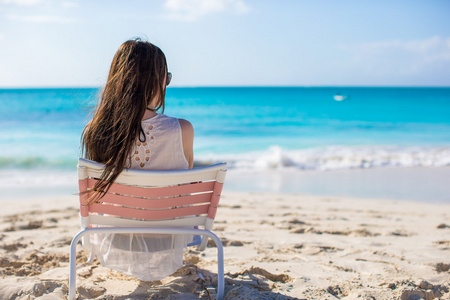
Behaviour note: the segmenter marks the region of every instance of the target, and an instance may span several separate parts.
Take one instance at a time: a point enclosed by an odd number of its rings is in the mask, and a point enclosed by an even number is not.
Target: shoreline
[[[213,229],[224,245],[226,285],[227,299],[326,299],[344,298],[349,299],[407,299],[414,297],[450,299],[450,204],[411,202],[396,200],[385,200],[261,192],[233,192],[224,190]],[[52,299],[65,296],[67,291],[69,242],[79,229],[78,199],[75,195],[45,199],[39,198],[6,202],[0,216],[0,249],[1,259],[0,299]],[[162,298],[175,297],[208,299],[206,291],[202,287],[198,272],[213,282],[217,269],[215,248],[208,248],[201,254],[192,249],[184,255],[185,267],[160,282],[143,282],[105,268],[96,262],[91,266],[84,266],[78,272],[78,288],[82,298],[109,299],[147,298],[156,294]],[[87,258],[87,252],[81,252],[83,260]]]
[[[301,194],[326,197],[333,196],[367,199],[389,199],[411,202],[438,203],[450,203],[450,187],[446,179],[450,177],[450,166],[443,167],[391,167],[367,169],[356,169],[323,171],[307,170],[301,171],[287,168],[283,169],[255,170],[229,169],[226,180],[225,191],[236,192],[264,192],[290,194]],[[30,170],[4,170],[0,171],[2,193],[0,197],[0,203],[5,203],[12,200],[17,201],[23,201],[20,199],[29,199],[38,195],[43,198],[48,197],[54,198],[76,195],[78,191],[76,169],[72,171]]]
[[[239,170],[232,174],[234,170],[229,171],[231,176],[227,176],[227,187],[231,185],[234,191],[256,191],[282,193],[299,193],[325,197],[330,196],[370,199],[378,199],[408,201],[430,203],[450,203],[450,187],[447,182],[450,177],[450,167],[393,167],[362,169],[353,169],[322,171],[311,170],[299,171],[291,169],[273,170],[261,170],[260,172]],[[248,180],[251,176],[252,180]]]

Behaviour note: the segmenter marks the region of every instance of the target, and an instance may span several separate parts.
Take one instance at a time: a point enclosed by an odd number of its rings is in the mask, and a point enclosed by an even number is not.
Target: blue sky
[[[150,1],[28,0],[0,0],[0,87],[30,87],[99,86],[104,84],[112,57],[120,44],[131,37],[143,37],[161,47],[167,57],[175,86],[450,86],[450,1],[444,0],[415,1],[311,0],[154,0]]]

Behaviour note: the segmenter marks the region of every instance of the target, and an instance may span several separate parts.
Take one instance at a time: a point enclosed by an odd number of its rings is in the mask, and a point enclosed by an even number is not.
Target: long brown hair
[[[167,63],[164,53],[156,46],[148,42],[136,39],[127,41],[120,46],[113,59],[108,77],[107,82],[100,95],[98,104],[91,121],[87,124],[82,133],[81,144],[84,157],[107,165],[100,179],[94,187],[94,192],[90,198],[90,203],[97,201],[102,198],[114,181],[126,166],[136,139],[141,135],[141,121],[148,106],[153,103],[155,111],[161,108],[164,112],[165,104],[165,87],[164,80],[167,75]]]

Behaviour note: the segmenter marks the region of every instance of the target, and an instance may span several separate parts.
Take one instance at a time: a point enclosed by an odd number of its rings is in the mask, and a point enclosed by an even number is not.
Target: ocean
[[[196,167],[220,161],[228,161],[229,173],[226,187],[230,190],[248,190],[264,192],[288,192],[402,199],[417,198],[416,180],[422,186],[419,201],[427,201],[427,195],[433,194],[436,201],[450,201],[440,180],[450,178],[450,88],[312,87],[213,87],[185,88],[169,87],[166,94],[166,107],[165,114],[189,120],[195,128],[194,154]],[[80,152],[80,136],[99,93],[99,88],[62,88],[58,89],[0,89],[0,187],[3,191],[0,200],[22,196],[70,193],[76,193],[76,162]],[[359,192],[362,176],[375,176],[373,180],[383,180],[388,173],[402,172],[401,178],[415,174],[402,197],[396,192],[380,193],[375,190],[390,190],[382,185],[364,183],[371,188]],[[332,174],[350,181],[340,183],[338,190],[330,188],[337,180],[328,179]]]

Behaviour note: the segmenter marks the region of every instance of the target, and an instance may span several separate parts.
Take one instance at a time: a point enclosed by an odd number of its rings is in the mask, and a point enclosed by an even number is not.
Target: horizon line
[[[169,89],[174,88],[450,88],[450,85],[247,85],[222,85],[224,86],[216,85],[197,85],[187,86],[177,85],[168,87]],[[8,86],[0,86],[0,90],[14,90],[47,89],[99,89],[103,86]]]

